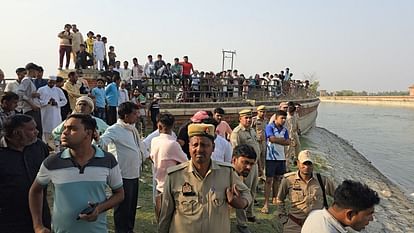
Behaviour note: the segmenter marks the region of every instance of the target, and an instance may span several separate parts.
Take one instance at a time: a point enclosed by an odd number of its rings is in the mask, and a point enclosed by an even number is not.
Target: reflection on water
[[[377,167],[382,173],[408,193],[414,193],[414,181],[413,177],[414,173],[414,109],[410,108],[366,105],[335,103],[321,103],[318,109],[319,112],[317,121],[317,125],[327,129],[350,142],[354,147]]]

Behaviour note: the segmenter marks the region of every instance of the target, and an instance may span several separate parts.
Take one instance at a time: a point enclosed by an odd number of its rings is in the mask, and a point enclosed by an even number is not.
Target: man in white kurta
[[[94,42],[93,49],[93,53],[96,63],[96,65],[99,70],[103,70],[103,63],[105,55],[105,45],[103,41],[102,42],[101,37],[99,34],[96,36],[96,40]]]
[[[47,142],[51,139],[51,135],[54,128],[59,125],[62,121],[60,112],[60,108],[65,105],[66,105],[67,101],[66,97],[61,89],[55,86],[56,82],[56,76],[50,76],[48,80],[48,85],[42,87],[37,90],[40,95],[41,116],[43,131],[43,140]]]

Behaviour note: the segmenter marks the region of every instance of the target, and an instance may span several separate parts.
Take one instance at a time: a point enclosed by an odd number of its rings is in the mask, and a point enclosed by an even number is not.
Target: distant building
[[[327,96],[328,95],[327,90],[320,90],[319,94],[321,95],[319,96]]]
[[[414,96],[414,85],[413,85],[409,87],[409,94],[410,96]]]

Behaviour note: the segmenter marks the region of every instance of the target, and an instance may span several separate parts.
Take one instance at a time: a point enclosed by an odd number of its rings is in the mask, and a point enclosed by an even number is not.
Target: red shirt
[[[192,71],[193,67],[192,63],[188,62],[182,62],[179,64],[181,64],[183,68],[182,75],[190,75],[191,73],[191,69]]]

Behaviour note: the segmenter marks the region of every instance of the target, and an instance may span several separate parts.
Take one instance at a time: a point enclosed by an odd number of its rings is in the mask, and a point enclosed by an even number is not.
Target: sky
[[[22,67],[29,62],[34,62],[44,67],[46,75],[56,75],[58,65],[58,35],[66,23],[75,23],[84,35],[90,30],[108,38],[108,45],[114,45],[118,60],[132,62],[132,57],[137,57],[140,64],[145,64],[147,54],[162,54],[165,62],[172,62],[174,57],[181,57],[188,55],[196,70],[211,71],[217,72],[221,70],[223,49],[236,51],[233,67],[246,76],[267,72],[276,73],[288,66],[294,75],[293,79],[304,79],[319,80],[321,89],[330,91],[350,89],[357,91],[406,91],[414,82],[414,1],[408,0],[311,0],[291,0],[287,1],[271,0],[211,0],[207,1],[187,0],[168,1],[114,0],[73,0],[69,1],[51,0],[0,0],[1,7],[0,20],[1,35],[0,52],[0,67],[9,78],[15,77],[15,68]],[[225,68],[230,68],[228,59]]]

